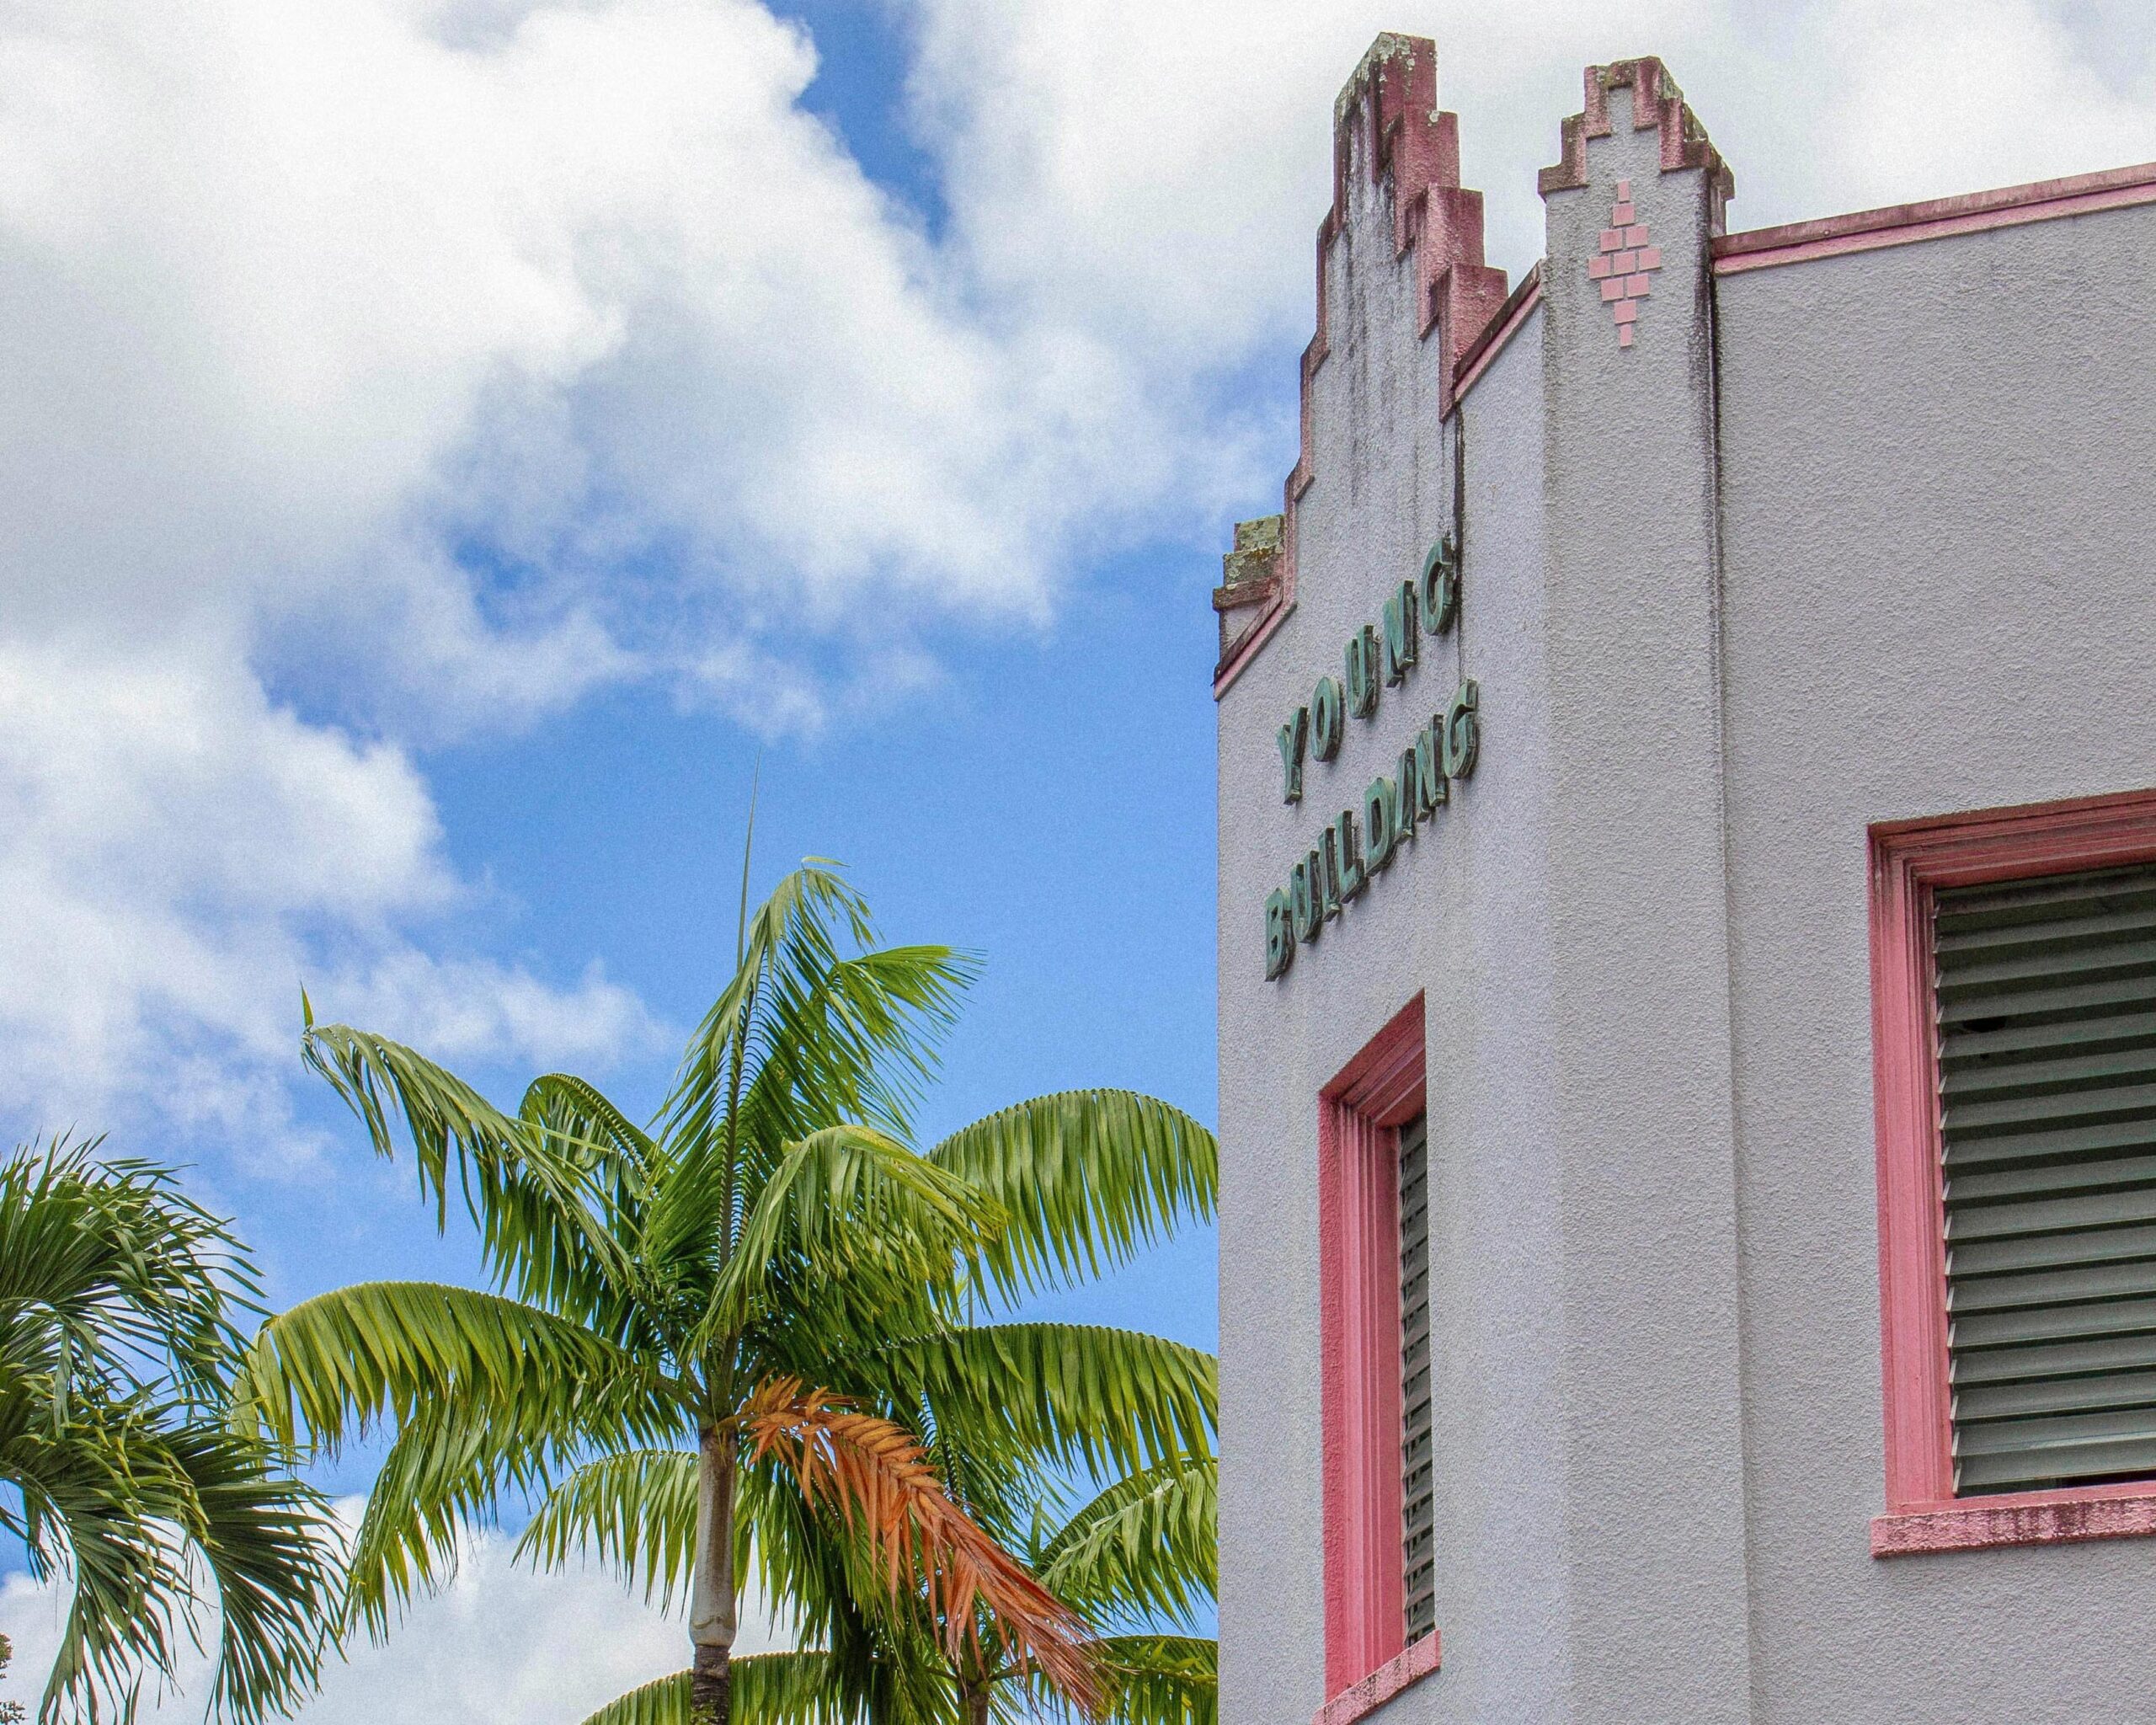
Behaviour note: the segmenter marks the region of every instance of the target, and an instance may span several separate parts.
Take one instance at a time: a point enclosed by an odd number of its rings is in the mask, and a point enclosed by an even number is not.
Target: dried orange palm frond
[[[947,1649],[955,1661],[975,1643],[977,1608],[992,1613],[1018,1663],[1033,1666],[1076,1706],[1097,1716],[1102,1707],[1102,1690],[1081,1620],[1043,1587],[952,1500],[916,1439],[903,1428],[792,1378],[773,1378],[757,1386],[738,1418],[743,1436],[755,1460],[776,1455],[793,1471],[811,1504],[834,1501],[848,1526],[864,1534],[894,1589],[911,1587],[917,1575],[943,1628]]]

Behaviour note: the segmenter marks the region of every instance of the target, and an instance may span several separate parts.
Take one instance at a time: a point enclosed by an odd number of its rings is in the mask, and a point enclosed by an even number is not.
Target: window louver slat
[[[2086,1340],[2053,1339],[2038,1346],[2011,1348],[1961,1350],[1955,1360],[1955,1386],[2086,1374],[2106,1374],[2156,1366],[2156,1335],[2144,1332]]]
[[[2156,1475],[2156,869],[2148,867],[1938,892],[1934,916],[1956,1488],[1964,1494],[2024,1491]]]
[[[1399,1146],[1402,1392],[1403,1552],[1407,1642],[1412,1644],[1435,1628],[1433,1433],[1428,1284],[1428,1216],[1425,1119],[1419,1116],[1401,1128]]]

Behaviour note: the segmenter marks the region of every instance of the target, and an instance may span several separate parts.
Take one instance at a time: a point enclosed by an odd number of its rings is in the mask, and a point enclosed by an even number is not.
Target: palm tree
[[[74,1590],[40,1714],[97,1716],[102,1702],[127,1712],[143,1678],[172,1679],[183,1636],[200,1648],[208,1607],[220,1617],[210,1706],[212,1714],[250,1722],[285,1708],[311,1688],[335,1585],[334,1524],[312,1492],[281,1474],[264,1446],[227,1429],[219,1409],[241,1343],[233,1313],[255,1309],[253,1268],[226,1224],[182,1196],[168,1171],[136,1160],[99,1161],[97,1144],[61,1141],[18,1148],[0,1170],[0,1477],[19,1492],[19,1505],[0,1503],[0,1528],[24,1541],[35,1575],[65,1574]]]
[[[983,1306],[1098,1273],[1213,1203],[1217,1162],[1210,1135],[1166,1103],[1123,1092],[1075,1092],[1017,1105],[917,1151],[912,1111],[970,969],[945,947],[878,947],[865,905],[831,867],[809,864],[787,877],[751,917],[744,895],[735,971],[687,1044],[673,1089],[648,1131],[583,1080],[553,1074],[534,1081],[514,1117],[405,1046],[346,1027],[307,1023],[305,1058],[345,1097],[386,1156],[400,1115],[440,1226],[454,1186],[475,1223],[498,1293],[408,1282],[363,1284],[310,1300],[264,1327],[248,1365],[246,1406],[275,1438],[333,1450],[384,1423],[396,1430],[355,1542],[346,1621],[384,1633],[390,1609],[448,1573],[460,1528],[495,1516],[505,1498],[547,1494],[524,1551],[556,1562],[579,1545],[686,1581],[694,1663],[687,1686],[692,1717],[715,1722],[809,1677],[831,1684],[827,1701],[900,1717],[917,1664],[892,1653],[921,1603],[958,1637],[985,1616],[1017,1662],[1087,1706],[1099,1696],[1082,1621],[1042,1586],[943,1486],[962,1455],[970,1503],[995,1504],[1043,1461],[1135,1467],[1207,1449],[1215,1393],[1209,1358],[1159,1338],[1075,1323],[978,1322]],[[750,1563],[822,1663],[741,1662],[743,1694],[733,1690],[737,1603]],[[641,1506],[664,1492],[683,1513],[664,1521],[664,1553],[648,1545]]]
[[[1085,1619],[1098,1686],[1096,1725],[1216,1725],[1217,1644],[1193,1631],[1215,1594],[1217,1462],[1209,1455],[1173,1455],[1114,1481],[1059,1525],[1049,1529],[1042,1514],[1024,1541],[1030,1571]],[[1012,1649],[985,1613],[969,1633],[920,1622],[888,1636],[885,1659],[906,1669],[880,1710],[865,1712],[849,1702],[836,1658],[821,1651],[750,1656],[736,1663],[736,1717],[743,1722],[850,1725],[862,1718],[938,1725],[1010,1725],[1019,1720],[1068,1720],[1078,1709]],[[648,1586],[670,1591],[680,1583],[692,1542],[695,1503],[691,1471],[678,1465],[643,1475],[616,1525],[637,1530],[608,1552]],[[589,1716],[583,1725],[677,1725],[690,1716],[688,1671],[646,1684]],[[552,1499],[526,1532],[526,1543],[554,1555],[576,1546],[580,1518]],[[1038,1480],[1033,1510],[1043,1513],[1059,1495],[1052,1481]]]

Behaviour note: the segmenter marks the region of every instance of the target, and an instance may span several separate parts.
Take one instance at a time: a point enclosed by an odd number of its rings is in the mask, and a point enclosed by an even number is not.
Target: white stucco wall
[[[1449,420],[1440,420],[1440,347],[1414,334],[1413,258],[1395,259],[1390,190],[1352,163],[1348,222],[1328,261],[1329,355],[1312,382],[1311,487],[1300,502],[1298,605],[1219,702],[1223,1717],[1238,1725],[1304,1725],[1323,1700],[1316,1167],[1318,1091],[1419,990],[1428,1035],[1438,1611],[1445,1664],[1374,1716],[1389,1721],[2123,1721],[2156,1718],[2156,1540],[1875,1561],[1866,1535],[1883,1487],[1864,832],[1867,822],[2156,783],[2156,587],[2143,559],[2156,521],[2156,209],[2127,210],[1711,278],[1705,173],[1670,172],[1616,89],[1609,136],[1588,141],[1588,186],[1550,195],[1544,299]],[[1329,817],[1359,798],[1465,674],[1481,683],[1484,745],[1474,779],[1279,981],[1265,980],[1262,903]],[[1464,483],[1462,621],[1326,763],[1309,762],[1302,804],[1283,805],[1275,730],[1454,518],[1455,473]],[[1622,177],[1665,259],[1627,350],[1584,267]]]
[[[1867,822],[2137,788],[2156,780],[2156,210],[2142,206],[1726,276],[1719,285],[1726,674],[1750,1559],[1761,1722],[2156,1719],[2156,1540],[1870,1559],[1865,1530],[1883,1495],[1865,829]]]

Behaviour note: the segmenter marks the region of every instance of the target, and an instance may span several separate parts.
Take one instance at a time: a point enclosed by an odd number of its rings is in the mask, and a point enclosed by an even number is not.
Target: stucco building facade
[[[1488,269],[1428,41],[1382,37],[1341,96],[1298,462],[1280,515],[1244,525],[1219,593],[1222,1717],[1234,1725],[1408,1722],[2156,1720],[2156,166],[1748,233],[1726,231],[1732,175],[1658,61],[1596,67],[1542,183],[1546,255],[1519,285]]]

